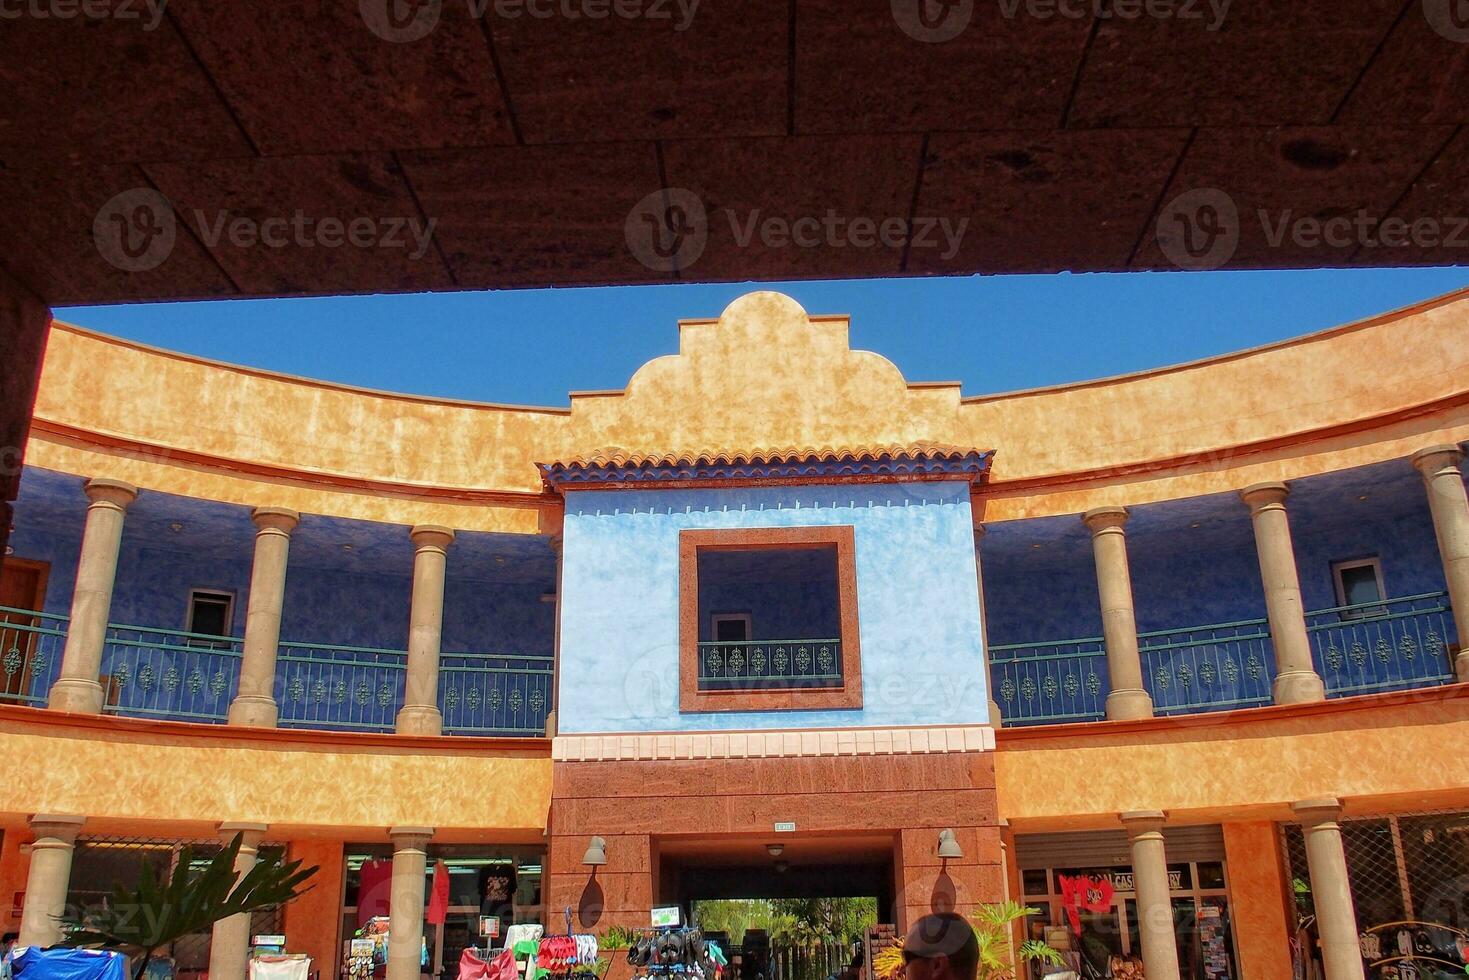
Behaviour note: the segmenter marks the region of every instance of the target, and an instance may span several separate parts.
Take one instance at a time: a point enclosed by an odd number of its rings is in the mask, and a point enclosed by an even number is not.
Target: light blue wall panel
[[[568,495],[564,536],[560,724],[566,732],[668,731],[985,723],[987,711],[968,486],[961,483],[880,486],[667,491],[579,491]],[[678,706],[679,532],[684,529],[851,525],[854,529],[864,705],[858,710],[681,713]]]

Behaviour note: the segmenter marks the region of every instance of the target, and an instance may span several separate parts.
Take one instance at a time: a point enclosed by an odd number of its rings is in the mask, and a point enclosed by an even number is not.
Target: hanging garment
[[[126,956],[116,951],[62,948],[44,949],[37,947],[14,947],[6,957],[11,963],[12,975],[18,980],[129,980]]]
[[[424,920],[429,924],[440,925],[446,923],[449,904],[449,874],[445,861],[439,860],[434,863],[430,897]]]
[[[249,960],[249,980],[309,980],[310,970],[312,962],[311,958],[306,956],[257,956]]]
[[[389,915],[392,869],[391,861],[374,858],[361,866],[359,873],[359,882],[357,912],[357,922],[359,926],[365,925],[370,918]]]

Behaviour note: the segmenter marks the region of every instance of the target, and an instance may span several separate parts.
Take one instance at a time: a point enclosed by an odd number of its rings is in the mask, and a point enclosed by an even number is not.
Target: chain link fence
[[[1362,953],[1368,977],[1380,980],[1441,980],[1452,976],[1462,980],[1469,957],[1469,811],[1424,811],[1341,820],[1341,828]],[[1319,957],[1316,953],[1315,911],[1303,832],[1299,825],[1284,826],[1285,857],[1295,899],[1298,928],[1294,941],[1298,979],[1319,976]]]

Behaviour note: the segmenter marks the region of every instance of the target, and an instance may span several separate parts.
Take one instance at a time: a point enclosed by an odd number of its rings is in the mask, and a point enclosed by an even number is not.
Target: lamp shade
[[[605,840],[599,836],[593,836],[583,858],[583,864],[590,866],[601,866],[607,863],[605,848]]]
[[[950,829],[943,829],[939,835],[938,856],[943,859],[962,858],[963,852],[957,841],[954,831]]]

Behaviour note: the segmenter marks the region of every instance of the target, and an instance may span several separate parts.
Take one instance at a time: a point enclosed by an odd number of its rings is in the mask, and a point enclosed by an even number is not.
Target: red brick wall
[[[546,896],[548,910],[584,909],[582,927],[600,932],[612,924],[647,925],[649,909],[659,901],[656,840],[661,834],[717,838],[743,834],[770,834],[776,821],[796,821],[799,834],[891,833],[901,923],[928,911],[936,896],[949,898],[960,912],[1003,897],[992,756],[984,752],[914,755],[554,763]],[[965,857],[943,864],[936,855],[939,830],[954,828]],[[592,874],[581,862],[591,835],[607,841],[607,864]]]

